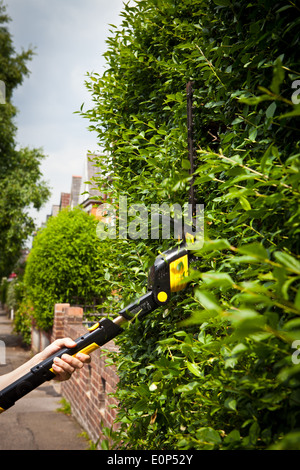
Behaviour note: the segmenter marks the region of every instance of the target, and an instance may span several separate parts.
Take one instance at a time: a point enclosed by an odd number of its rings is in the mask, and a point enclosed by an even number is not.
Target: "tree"
[[[27,64],[34,52],[30,49],[16,54],[7,25],[10,20],[6,13],[6,9],[1,1],[0,6],[0,79],[5,85],[5,103],[0,105],[0,204],[0,277],[8,275],[14,267],[19,257],[25,241],[34,229],[34,223],[28,212],[30,205],[38,210],[49,197],[50,192],[45,182],[41,178],[40,164],[44,156],[41,150],[25,148],[17,151],[16,136],[16,127],[14,121],[17,111],[11,102],[14,89],[22,83],[24,77],[30,73]]]
[[[95,301],[101,302],[102,298],[107,291],[107,285],[104,281],[103,253],[107,248],[105,242],[101,244],[96,232],[98,222],[96,218],[88,214],[79,208],[62,210],[58,215],[49,219],[46,226],[38,231],[26,264],[24,278],[26,302],[30,302],[33,307],[32,315],[38,328],[46,330],[50,329],[53,323],[54,303],[64,303],[93,305]]]

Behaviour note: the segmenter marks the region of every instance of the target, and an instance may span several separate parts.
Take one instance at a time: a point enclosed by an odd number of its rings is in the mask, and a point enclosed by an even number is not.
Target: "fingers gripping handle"
[[[61,357],[65,354],[73,356],[80,352],[85,354],[89,354],[93,351],[106,343],[123,331],[118,325],[107,319],[103,319],[89,331],[75,340],[77,346],[70,348],[63,348],[39,364],[33,367],[30,371],[37,372],[42,369],[44,371],[46,380],[52,379],[55,374],[52,370],[53,361],[57,357]],[[51,375],[47,372],[51,371]]]
[[[13,406],[15,402],[46,381],[52,379],[55,375],[52,369],[54,358],[60,357],[64,354],[68,354],[73,356],[80,352],[82,353],[89,354],[96,349],[105,344],[124,330],[121,327],[110,320],[104,319],[99,322],[94,329],[81,336],[75,340],[77,346],[70,348],[64,348],[59,350],[59,351],[35,366],[25,375],[4,389],[0,393],[0,412],[4,411]]]

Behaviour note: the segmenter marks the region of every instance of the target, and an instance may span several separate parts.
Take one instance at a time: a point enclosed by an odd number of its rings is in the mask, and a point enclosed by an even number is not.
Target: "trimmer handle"
[[[112,339],[124,330],[119,325],[108,319],[103,319],[98,323],[91,327],[87,333],[79,337],[75,340],[76,346],[69,348],[63,348],[35,366],[25,375],[4,389],[0,393],[0,412],[2,412],[14,405],[15,401],[21,398],[34,389],[46,381],[50,380],[56,376],[52,369],[53,362],[56,357],[60,357],[64,354],[75,355],[79,352],[89,354]]]

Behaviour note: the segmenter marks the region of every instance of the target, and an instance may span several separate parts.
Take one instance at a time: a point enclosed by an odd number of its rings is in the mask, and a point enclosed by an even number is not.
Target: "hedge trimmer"
[[[88,355],[108,342],[124,331],[121,325],[125,322],[141,319],[169,301],[172,293],[183,290],[187,285],[188,268],[192,257],[191,252],[188,248],[188,237],[193,243],[193,236],[185,232],[183,241],[175,247],[162,253],[156,257],[155,261],[150,269],[148,279],[148,292],[135,301],[119,311],[118,316],[113,320],[105,318],[90,327],[86,333],[75,340],[76,346],[72,348],[63,348],[48,358],[31,368],[28,373],[8,386],[0,392],[0,413],[13,406],[15,402],[43,383],[56,377],[52,367],[54,358],[67,354],[74,356],[80,352]],[[192,177],[193,179],[194,165],[193,131],[192,112],[192,85],[189,81],[187,88],[188,139],[191,179]],[[189,203],[195,217],[195,208],[193,180],[191,180]]]

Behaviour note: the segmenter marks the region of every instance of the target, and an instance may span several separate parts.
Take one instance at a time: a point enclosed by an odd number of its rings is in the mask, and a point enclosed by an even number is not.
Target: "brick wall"
[[[116,409],[117,403],[115,399],[108,395],[115,391],[118,381],[118,377],[114,367],[110,366],[106,366],[105,357],[100,349],[91,353],[91,364],[85,366],[80,370],[75,371],[70,380],[61,383],[61,388],[62,394],[71,405],[72,413],[86,431],[93,442],[97,441],[101,435],[101,426],[109,427],[113,426],[115,430],[117,425],[113,423],[116,416]],[[72,307],[68,304],[55,304],[54,321],[51,342],[59,338],[66,337],[77,338],[88,331],[82,322],[83,310],[78,307]],[[105,345],[105,349],[112,351],[118,351],[113,341],[111,341]]]

